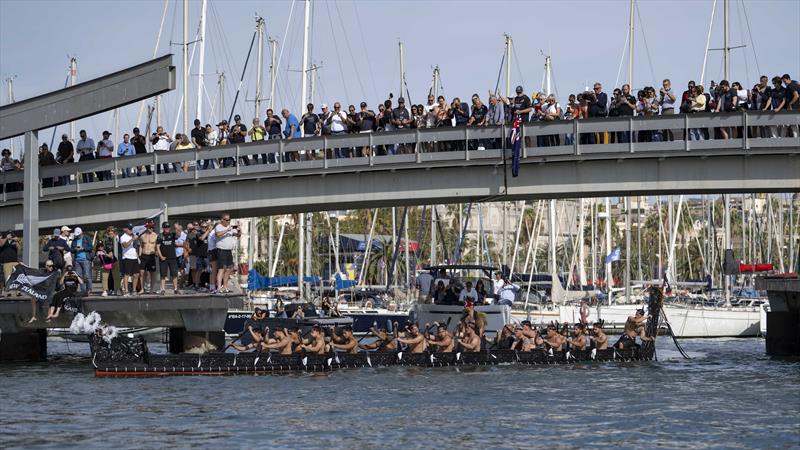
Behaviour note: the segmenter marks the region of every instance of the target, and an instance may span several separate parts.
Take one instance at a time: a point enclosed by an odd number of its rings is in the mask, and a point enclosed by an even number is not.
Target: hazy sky
[[[404,43],[406,77],[412,103],[422,103],[431,85],[433,65],[439,65],[444,96],[463,98],[495,88],[504,50],[504,32],[513,36],[512,85],[522,84],[527,92],[542,90],[543,52],[552,56],[554,87],[560,101],[595,81],[603,82],[608,92],[617,79],[621,85],[627,77],[627,60],[623,60],[629,16],[629,0],[561,1],[335,1],[313,0],[310,61],[322,67],[317,72],[313,102],[356,104],[364,99],[373,108],[391,92],[399,92],[398,40]],[[70,54],[78,58],[80,82],[148,60],[153,54],[164,5],[163,0],[115,1],[0,0],[0,77],[14,76],[14,93],[17,100],[64,87]],[[204,123],[219,120],[218,72],[226,73],[224,117],[228,116],[255,27],[255,13],[266,18],[266,34],[278,41],[279,58],[275,107],[299,111],[303,2],[297,1],[209,0],[205,63]],[[655,85],[667,76],[681,89],[690,78],[699,81],[713,0],[639,0],[636,16],[634,86]],[[732,78],[752,87],[759,74],[800,74],[800,0],[731,0],[731,46],[746,44],[746,48],[732,50]],[[180,98],[181,49],[177,44],[182,38],[182,2],[170,0],[157,54],[175,53],[174,63],[178,68],[178,90],[163,96],[163,125],[172,132]],[[255,53],[247,69],[237,109],[248,125],[253,116],[256,70]],[[96,140],[102,129],[114,130],[111,112],[80,121],[78,127],[87,129]],[[705,82],[722,79],[722,52],[709,52]],[[191,71],[190,94],[190,119],[195,119],[199,54],[198,44]],[[138,105],[122,108],[119,117],[120,135],[134,126]],[[722,47],[722,0],[718,1],[711,47]],[[190,41],[196,40],[201,0],[190,0]],[[265,44],[263,98],[269,97],[269,47]],[[40,132],[40,142],[49,142],[53,129]],[[5,83],[1,103],[8,102]],[[504,72],[499,90],[506,89]],[[14,143],[16,155],[22,139]]]

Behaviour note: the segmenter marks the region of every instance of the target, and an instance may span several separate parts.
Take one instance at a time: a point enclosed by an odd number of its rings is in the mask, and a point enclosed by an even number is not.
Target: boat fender
[[[597,352],[597,348],[593,348],[591,352],[591,357],[593,360],[596,359]]]
[[[401,361],[402,359],[403,352],[398,352],[397,355],[398,361]]]
[[[458,352],[456,355],[456,360],[459,361],[461,357],[461,352]]]

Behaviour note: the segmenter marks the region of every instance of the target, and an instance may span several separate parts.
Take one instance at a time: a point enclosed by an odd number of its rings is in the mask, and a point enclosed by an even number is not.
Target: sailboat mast
[[[70,57],[70,63],[69,74],[70,86],[74,86],[77,81],[77,59],[74,57]],[[70,139],[72,142],[76,142],[77,135],[76,130],[76,122],[72,121],[70,124]]]
[[[169,2],[169,0],[164,0],[164,5],[162,13],[162,17],[160,23],[159,30],[153,52],[152,58],[155,59],[157,54],[158,50],[163,29],[164,23],[167,13]],[[140,107],[137,115],[136,122],[136,127],[140,127],[141,119],[144,110],[145,100],[140,102]],[[75,140],[74,131],[73,129],[72,132],[71,138],[73,141]],[[157,95],[157,99],[161,98]],[[160,119],[159,121],[158,121],[160,126]]]
[[[628,83],[632,91],[634,89],[633,80],[634,49],[635,36],[634,33],[634,16],[635,0],[630,0],[629,23],[629,50],[628,73]]]
[[[190,129],[189,124],[188,97],[189,61],[188,52],[189,30],[189,0],[183,0],[183,38],[182,49],[183,71],[182,85],[183,95],[183,133],[188,133]]]
[[[511,93],[511,70],[512,62],[511,58],[513,41],[511,37],[507,33],[505,36],[506,58],[506,97],[510,97]]]
[[[403,45],[402,41],[398,41],[399,51],[399,60],[400,78],[399,82],[400,86],[398,97],[403,97],[404,85],[404,58]]]
[[[258,118],[260,114],[262,97],[263,71],[264,43],[264,18],[260,17],[256,17],[257,37],[258,41],[257,54],[257,69],[256,84],[254,117]]]
[[[611,220],[610,201],[609,197],[605,197],[606,223],[605,235],[606,239],[606,254],[610,255],[612,251],[611,244],[612,246],[611,237]],[[609,306],[611,304],[613,296],[612,289],[613,285],[612,270],[612,265],[611,260],[607,258],[605,267]]]
[[[196,118],[201,119],[203,116],[203,93],[204,89],[203,80],[204,75],[205,45],[206,18],[207,6],[207,0],[202,0],[200,23],[200,33],[199,37],[200,45],[200,50],[198,70],[198,84],[197,93]]]
[[[14,103],[13,88],[13,77],[7,77],[6,80],[7,88],[8,104]],[[9,141],[9,149],[13,156],[14,152],[14,140],[12,137]],[[71,124],[72,133],[74,134],[74,121]]]
[[[723,0],[723,9],[724,19],[723,30],[724,40],[723,50],[724,70],[724,80],[730,80],[730,48],[729,35],[730,31],[729,22],[730,9],[729,8],[729,0]],[[727,297],[727,291],[726,293],[726,299]]]
[[[556,229],[557,226],[556,221],[556,208],[557,204],[555,199],[551,199],[549,206],[549,231],[548,235],[549,251],[549,270],[551,275],[557,275],[556,252],[556,238],[557,234]]]
[[[706,70],[709,49],[712,31],[717,2],[717,0],[714,0],[712,6],[712,10],[708,28],[707,39],[705,49],[702,69],[700,78],[699,85],[704,85],[704,78]]]
[[[724,204],[724,249],[726,250],[731,249],[731,239],[730,216],[730,196],[726,194],[723,194]],[[723,273],[726,306],[730,304],[731,286],[731,276]],[[724,252],[723,254],[723,261],[724,259]]]
[[[582,288],[586,283],[585,258],[584,237],[585,218],[584,217],[584,199],[582,196],[579,200],[579,227],[578,234],[579,232],[578,246],[579,262],[578,260],[579,282]]]
[[[305,107],[307,91],[308,63],[308,53],[311,0],[304,0],[304,16],[303,39],[303,52],[301,72],[301,87],[300,106],[298,111],[303,111]],[[298,290],[302,296],[304,286],[303,279],[305,271],[305,213],[299,213],[298,234],[298,252],[299,256],[298,275]]]
[[[269,41],[271,54],[270,75],[270,89],[269,108],[274,111],[274,103],[276,80],[276,49],[277,41],[270,38]]]
[[[632,253],[631,248],[631,204],[630,197],[625,196],[625,208],[626,212],[625,223],[625,241],[626,245],[625,254],[625,291],[626,301],[630,302],[631,297],[630,284],[631,262],[631,257]]]

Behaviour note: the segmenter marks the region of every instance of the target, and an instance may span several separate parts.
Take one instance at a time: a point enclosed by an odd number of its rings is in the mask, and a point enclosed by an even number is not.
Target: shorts
[[[148,272],[156,272],[156,254],[151,254],[149,255],[141,255],[140,258],[141,261],[140,266],[140,270]]]
[[[209,260],[210,262],[214,262],[217,261],[217,257],[218,255],[216,247],[215,249],[209,250]]]
[[[208,266],[208,261],[207,257],[191,257],[194,261],[192,268],[198,270],[205,270]]]
[[[217,259],[219,268],[226,268],[233,267],[233,259],[231,250],[217,249]]]
[[[186,266],[185,259],[184,255],[182,255],[177,257],[177,266],[181,269],[185,268]]]
[[[138,274],[139,270],[139,263],[137,259],[123,259],[120,264],[120,270],[123,275],[131,275]]]
[[[177,259],[171,259],[173,258],[159,261],[160,275],[162,279],[166,278],[167,279],[174,278],[178,276],[178,268]]]

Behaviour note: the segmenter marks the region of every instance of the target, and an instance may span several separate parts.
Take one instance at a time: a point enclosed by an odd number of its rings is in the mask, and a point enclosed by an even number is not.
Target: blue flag
[[[621,252],[620,247],[616,247],[610,254],[606,256],[605,261],[606,264],[611,262],[618,261],[619,261],[621,256]]]
[[[512,149],[512,177],[517,177],[519,173],[521,153],[521,128],[520,130],[521,121],[519,117],[516,117],[513,124],[510,138]]]

